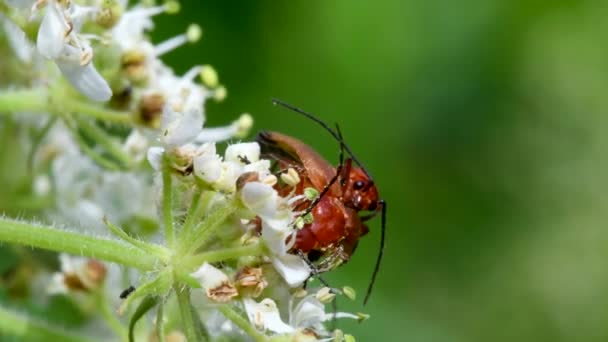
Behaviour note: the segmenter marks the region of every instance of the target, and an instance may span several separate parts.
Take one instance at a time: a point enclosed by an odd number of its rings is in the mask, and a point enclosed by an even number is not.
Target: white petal
[[[296,327],[301,328],[310,328],[318,326],[324,320],[325,314],[325,307],[318,299],[311,295],[312,296],[307,296],[301,300],[293,311],[292,315],[290,318],[290,323]]]
[[[166,145],[175,147],[183,145],[190,142],[198,135],[202,128],[203,122],[203,116],[201,111],[193,108],[182,113],[174,111],[168,104],[163,108],[163,113],[161,119],[161,142]]]
[[[154,170],[158,171],[161,170],[162,163],[161,163],[164,152],[164,148],[160,147],[152,147],[148,150],[147,157],[148,161]]]
[[[276,256],[272,258],[273,265],[277,271],[283,278],[290,287],[298,287],[310,276],[311,270],[304,260],[296,255],[286,254],[282,256]]]
[[[229,282],[229,278],[223,272],[206,262],[198,269],[198,270],[191,274],[192,277],[198,280],[203,288],[208,289],[212,289],[217,287],[221,285],[222,283]]]
[[[222,162],[222,176],[219,181],[216,182],[215,187],[219,190],[227,192],[234,192],[236,189],[236,182],[238,178],[242,173],[243,169],[239,164],[230,162]]]
[[[257,327],[262,330],[269,330],[280,334],[287,333],[291,333],[295,331],[295,329],[282,321],[276,304],[272,299],[266,298],[259,303],[246,297],[243,301],[247,314],[251,322]]]
[[[260,145],[256,142],[252,142],[250,143],[242,143],[230,145],[226,150],[225,155],[225,160],[240,163],[242,163],[242,159],[245,158],[251,163],[258,161],[260,156]]]
[[[112,92],[108,84],[97,71],[92,63],[82,66],[78,63],[75,63],[71,61],[64,61],[61,59],[57,59],[56,63],[62,73],[75,88],[81,93],[94,101],[104,102],[109,100],[112,96]]]
[[[222,175],[222,164],[219,155],[203,155],[195,158],[193,162],[194,170],[195,175],[204,181],[208,183],[213,183],[219,180]]]
[[[24,31],[18,26],[11,21],[6,19],[3,14],[0,13],[0,21],[2,21],[7,38],[11,47],[19,59],[24,62],[31,62],[32,58],[33,50],[33,45],[27,38]]]
[[[47,6],[46,12],[40,25],[37,37],[37,47],[40,54],[49,59],[56,59],[61,53],[65,44],[65,33],[67,28],[63,14],[57,6],[58,6],[54,1],[50,1]]]
[[[207,128],[203,128],[199,134],[195,139],[195,142],[199,143],[210,142],[218,142],[230,139],[236,134],[237,130],[234,125],[230,125],[222,127]]]
[[[269,185],[259,182],[247,182],[241,191],[241,199],[244,205],[254,212],[257,215],[263,218],[267,217],[269,218],[276,217],[279,197],[276,191]]]
[[[295,233],[294,229],[289,225],[290,221],[289,216],[284,216],[286,217],[268,218],[263,219],[262,224],[262,237],[267,245],[274,254],[281,256],[287,254],[290,247],[286,242],[289,236]]]

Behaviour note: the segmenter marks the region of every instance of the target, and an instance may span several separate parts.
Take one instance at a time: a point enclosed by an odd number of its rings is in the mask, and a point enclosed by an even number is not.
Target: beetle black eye
[[[356,181],[353,186],[355,190],[360,190],[365,186],[365,182],[361,181]]]

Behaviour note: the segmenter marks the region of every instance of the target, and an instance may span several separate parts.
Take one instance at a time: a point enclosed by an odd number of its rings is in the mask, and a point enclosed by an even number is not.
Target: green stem
[[[37,88],[35,89],[14,90],[6,91],[0,91],[0,114],[5,113],[3,114],[18,112],[47,112],[50,104],[49,101],[48,90],[45,88]]]
[[[168,262],[170,253],[167,249],[162,246],[155,244],[146,242],[132,237],[119,227],[113,224],[106,218],[104,218],[104,222],[109,229],[117,236],[139,249],[146,253],[152,254],[156,256],[164,262]]]
[[[164,320],[164,298],[161,298],[161,299],[158,305],[155,328],[158,339],[159,342],[164,342],[166,341],[165,337],[164,324],[163,318]]]
[[[222,224],[226,222],[227,218],[235,212],[238,208],[238,204],[234,201],[230,201],[219,208],[214,208],[209,215],[202,220],[200,224],[196,227],[191,235],[184,243],[184,247],[179,249],[182,255],[187,255],[192,253],[205,244],[211,239],[216,232],[216,230],[222,226]]]
[[[29,223],[6,218],[0,218],[0,242],[14,243],[44,249],[89,257],[116,263],[146,271],[156,269],[159,262],[157,258],[138,249],[118,241],[62,230],[52,227]]]
[[[197,333],[196,326],[192,312],[190,301],[190,290],[188,286],[175,285],[174,289],[177,297],[183,328],[188,341],[195,342],[200,340],[200,335]]]
[[[129,155],[123,151],[121,146],[105,131],[94,124],[83,118],[76,117],[77,124],[79,129],[90,138],[105,149],[110,155],[120,162],[123,166],[128,167],[131,165],[131,159]]]
[[[206,201],[201,201],[202,192],[199,187],[195,192],[192,200],[184,223],[181,228],[180,233],[180,242],[183,246],[184,241],[189,239],[190,234],[195,222],[199,221],[202,214],[203,208],[205,207]],[[207,194],[205,192],[205,197]]]
[[[0,332],[4,334],[14,336],[23,341],[55,341],[76,342],[97,341],[84,336],[79,336],[57,327],[52,327],[47,324],[23,315],[12,311],[0,306]]]
[[[256,342],[264,342],[269,341],[268,337],[261,333],[244,318],[233,310],[229,305],[223,305],[219,306],[219,310],[224,316],[230,320],[253,338]]]
[[[245,246],[230,248],[207,252],[187,257],[183,262],[183,270],[190,272],[196,269],[205,262],[210,263],[239,258],[245,256],[257,256],[266,254],[266,247],[260,242]]]
[[[174,245],[175,237],[174,232],[172,210],[173,203],[172,194],[172,180],[171,169],[168,160],[164,154],[161,168],[162,170],[162,190],[163,196],[162,201],[163,223],[164,221],[165,239],[167,240],[167,244],[171,249]]]
[[[61,108],[77,114],[83,114],[89,117],[101,120],[101,121],[127,125],[132,123],[131,113],[112,110],[88,103],[70,98],[65,98],[61,100]]]
[[[90,103],[68,97],[58,89],[51,94],[48,88],[44,87],[39,88],[16,90],[4,90],[0,91],[0,114],[4,114],[18,112],[48,113],[56,115],[60,115],[65,112],[71,112],[108,122],[119,124],[132,124],[132,119],[130,113],[112,110]]]

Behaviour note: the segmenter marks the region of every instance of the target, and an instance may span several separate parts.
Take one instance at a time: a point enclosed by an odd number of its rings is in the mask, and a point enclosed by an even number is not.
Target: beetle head
[[[364,210],[371,211],[375,211],[378,205],[379,197],[377,189],[374,183],[364,171],[364,170],[358,167],[353,167],[347,176],[347,178],[343,188],[343,199],[346,205],[358,211]]]

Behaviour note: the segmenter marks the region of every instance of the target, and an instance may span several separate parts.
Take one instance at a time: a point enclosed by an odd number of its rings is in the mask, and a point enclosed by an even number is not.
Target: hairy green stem
[[[5,218],[0,218],[0,242],[14,243],[44,249],[89,257],[133,267],[145,271],[154,270],[159,262],[155,256],[147,254],[136,248],[121,242],[84,234],[62,230],[52,227]]]
[[[249,245],[238,247],[222,249],[203,253],[191,256],[185,258],[182,264],[183,269],[191,272],[199,267],[205,262],[209,262],[210,263],[239,258],[245,256],[258,256],[266,254],[266,248],[261,242]]]
[[[261,333],[253,326],[243,317],[237,313],[228,305],[219,306],[219,310],[224,316],[230,320],[253,338],[256,342],[265,342],[269,341],[268,337]]]
[[[4,113],[25,112],[44,112],[48,111],[50,104],[49,102],[48,89],[44,88],[37,88],[33,89],[13,90],[6,90],[0,91],[0,114]]]
[[[128,167],[132,164],[131,158],[122,148],[122,146],[118,143],[105,131],[84,118],[76,117],[78,128],[98,145],[103,147],[110,155],[121,163],[124,167]]]
[[[127,125],[132,123],[132,119],[130,113],[112,110],[108,109],[82,101],[69,98],[62,99],[61,107],[67,109],[76,114],[80,114],[106,122]]]
[[[26,316],[7,309],[0,305],[0,332],[4,334],[17,337],[20,341],[54,341],[77,342],[92,342],[97,340],[87,337],[74,334],[57,327],[53,327],[47,324]]]
[[[173,222],[173,218],[172,209],[173,205],[172,190],[172,180],[171,169],[169,165],[168,166],[169,162],[165,155],[163,155],[163,160],[161,168],[162,172],[162,208],[165,237],[168,246],[171,248],[174,246],[175,236]]]
[[[218,228],[222,226],[226,221],[230,215],[237,211],[239,205],[234,201],[230,201],[218,208],[214,208],[189,235],[185,240],[179,251],[183,255],[187,255],[192,253],[205,244],[212,238]]]
[[[196,326],[192,312],[190,301],[190,290],[188,286],[175,285],[174,288],[178,302],[182,322],[184,331],[188,341],[196,342],[201,340],[200,336],[197,332]]]

